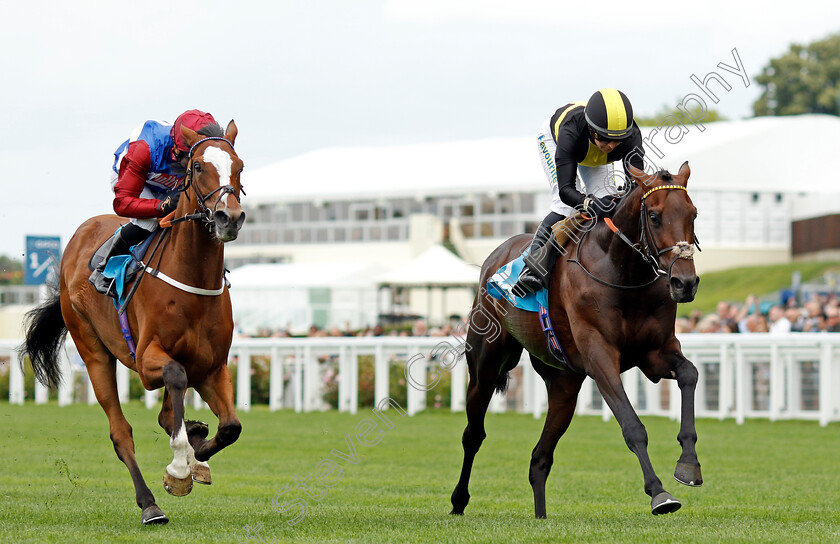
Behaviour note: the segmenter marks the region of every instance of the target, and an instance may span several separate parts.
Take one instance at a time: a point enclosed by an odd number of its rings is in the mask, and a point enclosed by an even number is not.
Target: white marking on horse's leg
[[[190,470],[191,471],[192,471],[194,467],[198,462],[195,457],[193,448],[190,445],[187,452],[187,463]]]
[[[167,467],[167,472],[172,476],[179,479],[185,479],[191,476],[191,468],[190,457],[193,465],[195,463],[194,452],[188,440],[185,428],[185,423],[182,419],[178,432],[170,439],[170,445],[174,455],[173,461]]]

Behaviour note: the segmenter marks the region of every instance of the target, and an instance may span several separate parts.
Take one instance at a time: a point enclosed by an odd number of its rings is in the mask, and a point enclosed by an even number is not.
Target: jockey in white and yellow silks
[[[643,170],[643,151],[641,133],[633,118],[632,106],[626,96],[616,89],[601,89],[592,95],[587,102],[574,102],[559,108],[542,126],[537,136],[537,143],[540,160],[551,187],[553,196],[550,212],[538,227],[525,260],[526,265],[516,285],[518,293],[535,292],[546,284],[559,252],[556,244],[546,244],[552,234],[551,226],[572,214],[575,208],[603,217],[610,217],[619,197],[615,177],[624,175],[627,182],[631,180],[627,167],[628,163]],[[622,173],[615,173],[612,163],[621,160],[624,166]]]

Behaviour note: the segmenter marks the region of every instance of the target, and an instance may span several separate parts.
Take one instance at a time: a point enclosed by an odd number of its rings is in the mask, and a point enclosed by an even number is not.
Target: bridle
[[[195,212],[179,218],[172,219],[170,223],[174,224],[183,221],[201,221],[208,229],[212,231],[214,222],[213,215],[225,195],[233,195],[237,202],[241,202],[240,196],[236,193],[236,189],[230,184],[218,187],[206,195],[202,194],[193,180],[195,173],[195,164],[193,161],[194,152],[199,145],[205,142],[215,140],[226,142],[233,149],[233,143],[223,137],[206,137],[194,143],[190,148],[188,155],[188,162],[189,166],[185,177],[185,181],[181,191],[185,191],[191,187],[199,209]],[[212,209],[206,205],[206,201],[218,193],[218,197],[214,203]],[[244,190],[240,187],[240,191],[245,194]]]
[[[645,260],[652,268],[654,272],[658,277],[666,275],[670,276],[671,270],[678,259],[693,260],[694,249],[693,245],[696,245],[699,251],[699,246],[696,237],[691,244],[686,241],[681,241],[672,246],[659,250],[657,249],[650,229],[649,218],[646,207],[646,198],[653,193],[660,190],[681,190],[687,192],[687,188],[681,185],[662,185],[647,191],[641,198],[640,221],[641,238],[640,242]],[[674,253],[674,258],[668,268],[667,272],[661,269],[658,265],[658,258],[668,252]]]
[[[141,268],[141,272],[137,277],[124,301],[117,310],[121,320],[128,304],[146,272],[179,289],[193,294],[207,296],[216,296],[221,295],[228,284],[227,279],[223,274],[221,287],[217,289],[206,289],[190,286],[171,278],[159,270],[164,248],[170,238],[171,228],[174,224],[189,221],[199,221],[212,233],[214,226],[213,215],[218,205],[226,194],[232,194],[238,202],[242,202],[234,187],[230,184],[219,187],[204,196],[193,181],[195,165],[192,161],[195,149],[201,144],[208,141],[217,140],[224,141],[233,149],[233,143],[223,137],[204,137],[191,146],[188,155],[188,168],[183,186],[178,190],[182,193],[191,187],[197,202],[199,209],[191,214],[169,220],[165,223],[160,223],[164,228],[148,258],[150,264],[157,254],[158,264],[156,269],[151,267],[139,258],[135,257]],[[206,205],[206,201],[218,192],[218,197],[213,205],[212,209]],[[240,184],[240,191],[244,194]],[[123,332],[127,331],[127,324]]]
[[[652,193],[662,190],[682,190],[688,192],[685,186],[673,184],[658,186],[647,191],[641,196],[640,217],[640,240],[634,244],[608,217],[603,219],[610,230],[642,257],[645,262],[650,266],[655,276],[649,282],[637,285],[622,285],[610,283],[595,276],[580,262],[580,249],[583,244],[583,238],[578,242],[575,259],[569,259],[569,262],[577,263],[588,276],[599,283],[611,287],[621,289],[636,289],[650,286],[662,277],[670,277],[673,266],[680,259],[693,260],[694,246],[701,251],[696,235],[691,243],[683,241],[662,249],[658,249],[653,239],[646,206],[646,200]],[[670,252],[675,255],[666,271],[659,266],[658,257]],[[588,234],[591,229],[586,229],[584,237]]]

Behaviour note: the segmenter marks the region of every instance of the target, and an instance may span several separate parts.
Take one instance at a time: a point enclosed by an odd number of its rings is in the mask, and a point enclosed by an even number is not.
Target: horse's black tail
[[[18,348],[22,365],[23,356],[28,354],[36,379],[45,386],[52,387],[58,386],[62,378],[58,358],[59,350],[65,338],[67,330],[61,311],[59,291],[57,287],[50,293],[48,300],[27,313],[24,320],[25,334],[24,343]]]
[[[494,386],[495,392],[503,394],[507,391],[509,385],[509,381],[510,375],[509,370],[501,373],[498,377]]]

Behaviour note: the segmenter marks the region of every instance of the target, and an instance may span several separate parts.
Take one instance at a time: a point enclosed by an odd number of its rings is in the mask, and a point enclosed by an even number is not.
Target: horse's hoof
[[[208,485],[212,484],[210,472],[210,468],[208,464],[204,462],[196,462],[193,468],[191,473],[193,482],[201,484]]]
[[[674,478],[681,484],[689,486],[698,487],[702,485],[703,481],[701,474],[700,465],[693,465],[686,463],[678,462],[674,474]]]
[[[163,524],[168,523],[169,519],[160,509],[157,505],[154,504],[149,506],[142,511],[141,518],[142,525]]]
[[[664,491],[653,497],[651,504],[651,510],[653,515],[668,514],[676,511],[681,507],[681,503],[666,491]]]
[[[197,436],[202,439],[206,439],[209,433],[209,427],[207,423],[195,420],[186,420],[185,425],[188,436]]]
[[[167,492],[174,496],[186,496],[191,492],[193,485],[193,480],[191,476],[181,479],[172,476],[166,471],[163,480],[163,486]]]
[[[463,515],[464,511],[470,500],[470,496],[468,492],[461,494],[457,488],[453,492],[451,496],[451,503],[453,507],[450,513],[452,515]]]

